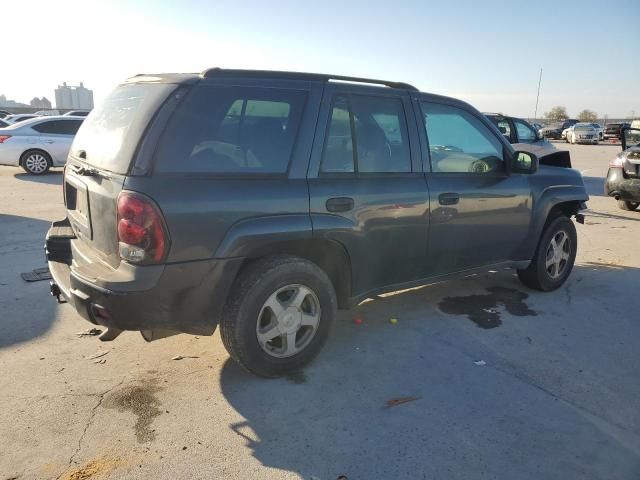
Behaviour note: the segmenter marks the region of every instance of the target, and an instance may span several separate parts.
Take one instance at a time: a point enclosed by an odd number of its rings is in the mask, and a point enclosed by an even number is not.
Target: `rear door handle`
[[[354,202],[353,198],[347,197],[334,197],[336,198],[331,198],[326,201],[326,207],[327,211],[332,212],[344,212],[352,210],[354,207]]]
[[[46,140],[46,143],[50,144],[54,143],[54,140]]]
[[[460,198],[459,194],[455,193],[441,193],[438,198],[440,205],[453,205],[458,204]]]

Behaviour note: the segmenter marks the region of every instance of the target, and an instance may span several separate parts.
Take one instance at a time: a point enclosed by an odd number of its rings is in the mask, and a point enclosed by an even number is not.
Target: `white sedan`
[[[69,150],[75,135],[83,121],[83,117],[60,116],[50,117],[40,117],[13,124],[5,128],[0,128],[0,165],[20,166],[28,173],[38,175],[46,173],[52,166],[63,166],[66,162]]]
[[[577,123],[566,131],[566,141],[573,144],[578,143],[586,143],[597,144],[599,141],[599,137],[597,129],[590,123]]]

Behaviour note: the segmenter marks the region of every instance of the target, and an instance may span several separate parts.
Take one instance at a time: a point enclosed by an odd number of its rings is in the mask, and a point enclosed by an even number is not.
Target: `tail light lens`
[[[123,191],[118,195],[117,206],[117,233],[119,245],[119,253],[121,258],[132,263],[141,264],[158,263],[164,260],[168,251],[169,239],[165,221],[157,205],[148,197],[139,193],[127,191]]]
[[[0,144],[4,143],[7,140],[11,138],[11,136],[9,135],[0,135]]]
[[[623,165],[624,157],[619,156],[615,156],[609,163],[609,167],[616,167],[620,168],[624,166]]]

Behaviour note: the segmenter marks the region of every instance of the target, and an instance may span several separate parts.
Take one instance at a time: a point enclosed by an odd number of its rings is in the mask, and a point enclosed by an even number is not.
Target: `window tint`
[[[425,126],[428,139],[433,172],[454,172],[485,173],[504,170],[502,142],[476,117],[463,109],[447,105],[422,102]]]
[[[335,98],[323,155],[322,172],[353,172],[378,173],[411,172],[410,153],[405,115],[401,100],[396,98],[370,97],[356,95],[348,97],[341,96]],[[354,152],[354,132],[356,148]]]
[[[490,116],[492,117],[488,117],[491,121],[506,138],[511,142],[512,140],[511,126],[508,120],[503,118],[496,117]]]
[[[35,130],[41,133],[52,134],[71,135],[75,135],[83,122],[79,120],[58,120],[56,121],[50,121],[41,123],[32,127]]]
[[[353,145],[348,104],[346,97],[336,97],[333,107],[324,149],[322,161],[322,171],[327,173],[332,172],[354,172],[355,168],[354,166]]]
[[[262,88],[238,87],[213,87],[204,86],[196,88],[184,102],[171,120],[159,150],[156,167],[159,171],[170,172],[249,173],[283,173],[287,170],[304,104],[306,93],[299,91]]]
[[[519,120],[514,120],[518,136],[519,142],[534,142],[536,139],[536,134],[534,130],[530,126],[524,122]]]

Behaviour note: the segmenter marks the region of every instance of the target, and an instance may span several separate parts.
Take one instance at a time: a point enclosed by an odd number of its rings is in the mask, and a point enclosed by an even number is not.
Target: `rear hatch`
[[[159,83],[128,83],[119,86],[87,117],[77,134],[71,148],[64,176],[64,195],[68,218],[78,239],[74,244],[74,260],[82,264],[99,260],[116,269],[120,262],[118,251],[116,213],[116,202],[132,163],[140,140],[161,104],[177,86],[173,84]]]

